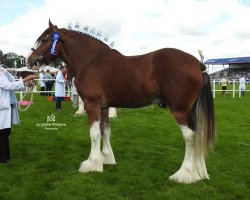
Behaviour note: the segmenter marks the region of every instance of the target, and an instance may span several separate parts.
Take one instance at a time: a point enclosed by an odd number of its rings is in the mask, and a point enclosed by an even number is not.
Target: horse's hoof
[[[111,165],[115,165],[116,163],[113,152],[111,154],[110,152],[108,153],[104,151],[102,151],[102,158],[103,164]]]
[[[204,159],[202,162],[202,160],[198,160],[200,161],[196,163],[196,166],[197,172],[201,178],[202,179],[209,179],[209,175],[208,175],[205,163]]]
[[[101,161],[97,160],[93,161],[94,160],[89,160],[89,159],[87,160],[82,162],[80,167],[78,171],[81,172],[86,173],[92,171],[104,172],[103,171],[103,163]]]
[[[199,175],[201,178],[202,179],[209,179],[209,176],[207,172],[206,168],[202,168],[198,166],[197,169],[197,171]]]
[[[84,112],[80,112],[76,111],[75,114],[76,115],[84,115],[86,113]]]
[[[173,180],[180,183],[189,184],[197,181],[201,179],[199,175],[197,174],[188,172],[188,170],[184,169],[179,169],[176,173],[169,177],[170,180]]]

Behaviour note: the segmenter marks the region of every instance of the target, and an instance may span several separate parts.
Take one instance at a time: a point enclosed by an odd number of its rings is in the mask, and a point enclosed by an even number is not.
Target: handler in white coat
[[[18,81],[15,81],[14,77],[6,70],[4,65],[0,66],[0,163],[7,163],[10,159],[9,140],[9,136],[11,132],[11,124],[20,124],[17,106],[17,102],[16,97],[14,91],[20,90],[24,90],[25,88],[24,83],[30,80],[37,78],[35,75],[31,75],[22,80]]]
[[[62,101],[65,96],[65,82],[64,75],[63,75],[65,71],[65,67],[64,66],[60,66],[59,70],[56,76],[55,87],[55,92],[56,106],[56,110],[58,111],[62,111],[61,104]]]

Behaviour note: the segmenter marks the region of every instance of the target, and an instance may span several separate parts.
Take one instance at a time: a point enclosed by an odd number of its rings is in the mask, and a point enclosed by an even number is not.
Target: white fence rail
[[[241,91],[239,87],[239,81],[237,80],[233,80],[231,81],[227,81],[228,84],[226,85],[228,86],[232,85],[232,89],[229,89],[227,88],[226,92],[232,92],[232,96],[234,99],[236,95],[239,97],[241,97]],[[213,79],[212,81],[211,79],[212,87],[213,96],[215,99],[216,95],[216,92],[218,92],[222,93],[222,89],[215,89],[219,87],[218,85],[222,86],[221,85],[221,81],[219,80],[217,80]],[[250,92],[250,90],[244,89],[245,93],[248,92]],[[249,83],[248,81],[246,84],[246,89]]]
[[[36,86],[35,84],[35,88],[34,86],[32,93],[39,93],[39,94],[43,93],[48,94],[48,93],[52,94],[55,93],[55,90],[45,91],[47,90],[42,91],[40,90],[36,90],[41,87],[36,88],[38,87],[37,86],[38,84],[39,86],[39,82],[38,83]],[[66,85],[67,89],[65,92],[66,94],[66,96],[70,96],[71,98],[72,99],[73,99],[72,94],[71,87],[68,86],[70,85]],[[25,91],[16,91],[15,93],[19,94],[20,95],[20,99],[23,99],[23,94],[27,92],[27,86]],[[49,80],[50,81],[54,81],[57,79],[35,79],[33,80],[38,81],[42,80],[45,81]],[[21,80],[22,78],[18,79],[15,80]],[[46,86],[44,86],[45,88],[46,89]]]
[[[234,80],[232,81],[228,81],[228,86],[231,85],[232,85],[232,89],[227,89],[226,92],[232,92],[232,97],[235,98],[236,96],[241,97],[241,89],[240,91],[238,84],[239,86],[239,82],[238,80]],[[213,96],[215,99],[216,95],[216,92],[222,92],[222,89],[217,89],[221,84],[220,80],[217,80],[213,79],[212,81],[211,79],[212,89]],[[48,91],[44,91],[36,90],[37,89],[33,90],[33,93],[52,93],[56,92],[54,90]],[[72,97],[72,92],[70,87],[68,87],[66,93],[68,93],[69,94],[67,95]],[[55,79],[34,79],[38,81],[42,80],[47,81],[45,80],[55,81]],[[19,91],[15,93],[20,93],[20,98],[21,100],[24,92],[24,91]],[[249,88],[248,91],[246,88],[245,93],[250,92]],[[247,82],[246,86],[250,85],[250,83],[248,82]],[[21,79],[17,79],[15,80],[19,80]]]

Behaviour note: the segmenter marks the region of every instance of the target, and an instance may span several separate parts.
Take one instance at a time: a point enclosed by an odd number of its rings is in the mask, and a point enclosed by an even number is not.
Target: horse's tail
[[[205,72],[203,72],[202,75],[203,76],[203,80],[200,92],[195,104],[194,105],[193,110],[193,114],[195,117],[194,124],[195,136],[194,143],[194,147],[195,153],[197,156],[206,154],[208,151],[212,149],[215,139],[216,135],[215,130],[215,117],[214,106],[213,97],[211,89],[211,84],[209,75]]]

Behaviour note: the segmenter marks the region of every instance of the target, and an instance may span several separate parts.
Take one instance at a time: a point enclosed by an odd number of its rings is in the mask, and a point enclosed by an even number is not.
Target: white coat
[[[246,88],[246,79],[243,77],[242,76],[239,80],[239,90],[245,90]]]
[[[45,81],[44,80],[40,80],[39,83],[40,83],[40,87],[45,87]],[[44,74],[42,73],[39,74],[39,79],[44,79]]]
[[[64,77],[61,71],[59,71],[56,76],[55,87],[55,97],[65,97],[65,82]]]
[[[0,71],[0,101],[3,105],[4,104],[8,105],[8,108],[3,110],[0,110],[0,129],[11,128],[11,114],[10,97],[10,90],[14,91],[23,90],[25,89],[25,87],[22,80],[13,82],[10,82],[4,73]]]

